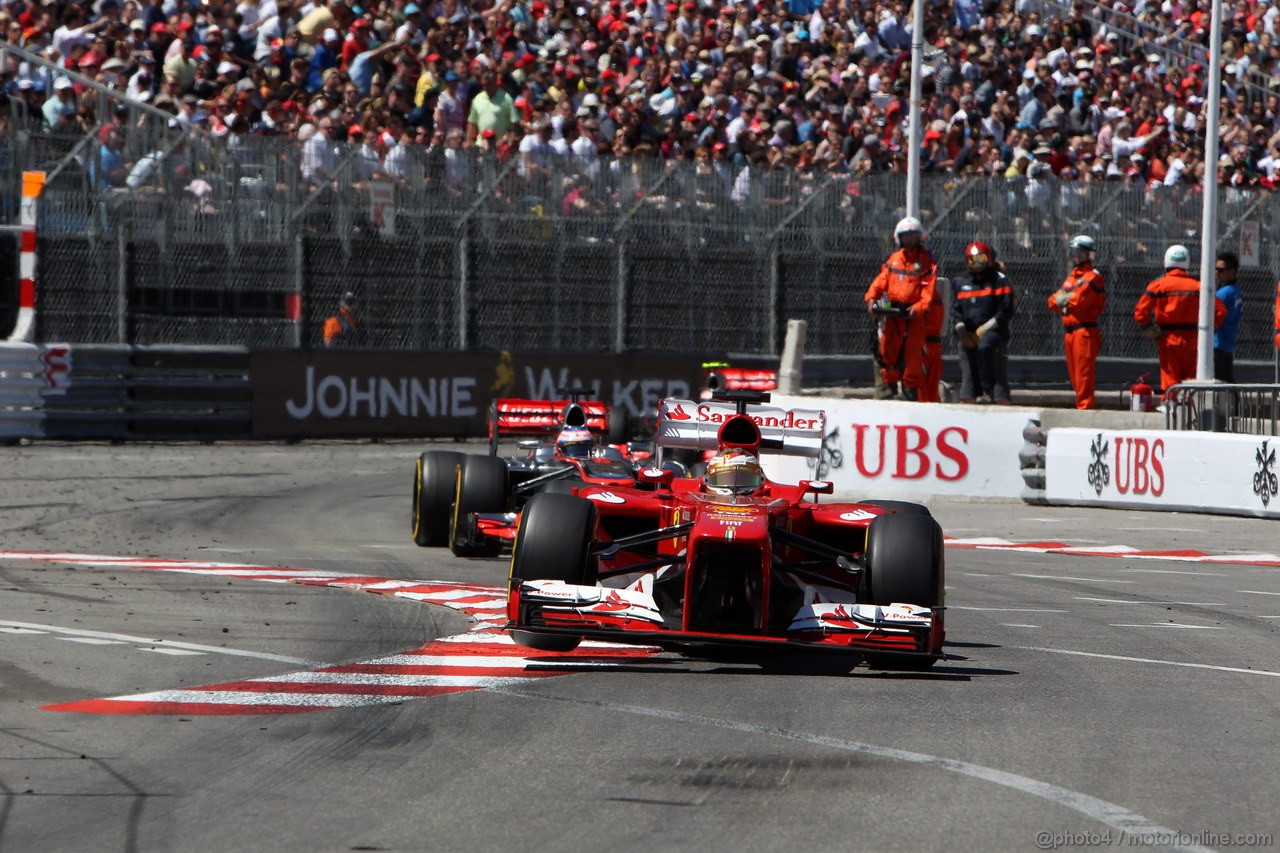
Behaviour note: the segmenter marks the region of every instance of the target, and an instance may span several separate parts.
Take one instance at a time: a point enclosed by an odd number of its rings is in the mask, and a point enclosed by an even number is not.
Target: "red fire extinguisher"
[[[1130,410],[1136,412],[1154,412],[1154,389],[1144,382],[1148,374],[1142,374],[1130,388]]]

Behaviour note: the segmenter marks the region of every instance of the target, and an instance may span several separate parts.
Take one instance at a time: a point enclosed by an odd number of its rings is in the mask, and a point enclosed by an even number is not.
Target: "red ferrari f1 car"
[[[515,540],[519,511],[529,497],[542,491],[566,491],[585,482],[606,487],[635,486],[636,461],[625,445],[605,445],[601,439],[610,431],[610,408],[606,403],[580,400],[581,392],[572,391],[570,400],[497,399],[490,412],[490,454],[484,455],[428,450],[418,458],[413,491],[413,536],[417,545],[448,545],[455,555],[469,557],[497,556]],[[498,439],[531,435],[540,437],[519,443],[526,452],[519,457],[498,457]]]
[[[942,529],[923,506],[893,501],[819,502],[818,496],[832,493],[830,482],[804,480],[794,486],[767,481],[757,458],[762,451],[813,456],[821,451],[825,414],[752,405],[769,401],[767,392],[722,392],[713,401],[663,400],[658,423],[659,454],[667,448],[718,449],[702,478],[678,478],[659,468],[641,468],[636,479],[651,490],[622,486],[579,485],[570,493],[544,493],[533,496],[523,508],[511,564],[507,627],[517,643],[543,650],[569,650],[585,639],[647,644],[708,658],[774,662],[795,652],[838,652],[850,667],[860,659],[885,668],[923,669],[942,657],[944,576]]]

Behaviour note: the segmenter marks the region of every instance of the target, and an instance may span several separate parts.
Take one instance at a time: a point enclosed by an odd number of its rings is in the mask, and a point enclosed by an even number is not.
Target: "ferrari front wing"
[[[908,604],[813,603],[800,607],[785,630],[758,634],[685,631],[662,613],[652,594],[653,574],[646,574],[625,589],[577,585],[545,580],[519,582],[510,592],[507,628],[583,636],[597,640],[675,646],[692,644],[749,645],[772,648],[799,647],[839,651],[937,656],[932,638],[935,627],[941,631],[940,612]]]

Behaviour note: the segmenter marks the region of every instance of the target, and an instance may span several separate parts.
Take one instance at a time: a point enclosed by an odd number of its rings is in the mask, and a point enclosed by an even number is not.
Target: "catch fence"
[[[787,319],[808,321],[808,354],[865,354],[872,331],[862,296],[887,254],[905,194],[905,178],[892,172],[862,176],[712,160],[574,159],[539,169],[487,152],[413,145],[386,158],[363,146],[233,134],[217,139],[136,110],[127,117],[121,156],[130,165],[151,157],[155,167],[133,186],[116,186],[103,167],[107,134],[99,126],[80,136],[49,134],[33,122],[14,122],[1,141],[2,215],[10,222],[14,175],[34,167],[51,174],[40,203],[38,329],[40,340],[139,345],[167,344],[320,347],[324,322],[347,290],[356,293],[361,332],[345,344],[378,349],[780,353]],[[1145,283],[1161,274],[1164,248],[1178,240],[1198,254],[1202,195],[1195,186],[1153,187],[1130,181],[1061,181],[1048,174],[1035,178],[923,176],[921,204],[931,247],[945,276],[961,273],[961,249],[974,238],[993,245],[1019,298],[1010,351],[1012,356],[1057,356],[1061,351],[1060,322],[1044,304],[1068,272],[1067,240],[1079,232],[1095,237],[1109,300],[1102,322],[1104,358],[1154,358],[1154,346],[1136,330],[1131,311]],[[1259,265],[1241,270],[1246,308],[1236,359],[1269,363],[1273,355],[1270,304],[1280,260],[1275,239],[1277,196],[1270,191],[1223,188],[1219,203],[1221,249],[1247,247]],[[327,171],[309,169],[319,156]]]

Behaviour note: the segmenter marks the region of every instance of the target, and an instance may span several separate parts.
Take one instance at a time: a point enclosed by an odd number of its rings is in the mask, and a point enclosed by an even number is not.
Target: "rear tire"
[[[467,517],[470,513],[500,513],[506,511],[509,488],[506,462],[500,458],[484,455],[464,456],[459,467],[455,488],[452,524],[450,528],[449,546],[453,554],[460,557],[493,557],[501,553],[502,541],[473,543],[468,540]]]
[[[463,454],[451,451],[428,451],[421,454],[416,464],[413,492],[412,534],[416,545],[439,547],[448,544],[451,516],[451,505],[454,496],[457,466],[463,458]]]
[[[510,582],[513,586],[523,581],[538,580],[553,580],[576,585],[594,585],[597,581],[597,564],[591,553],[597,518],[596,506],[590,501],[572,495],[542,492],[532,496],[523,509],[510,569]],[[580,636],[542,633],[535,630],[522,629],[510,631],[512,638],[517,644],[543,651],[566,652],[576,648],[581,640]]]

